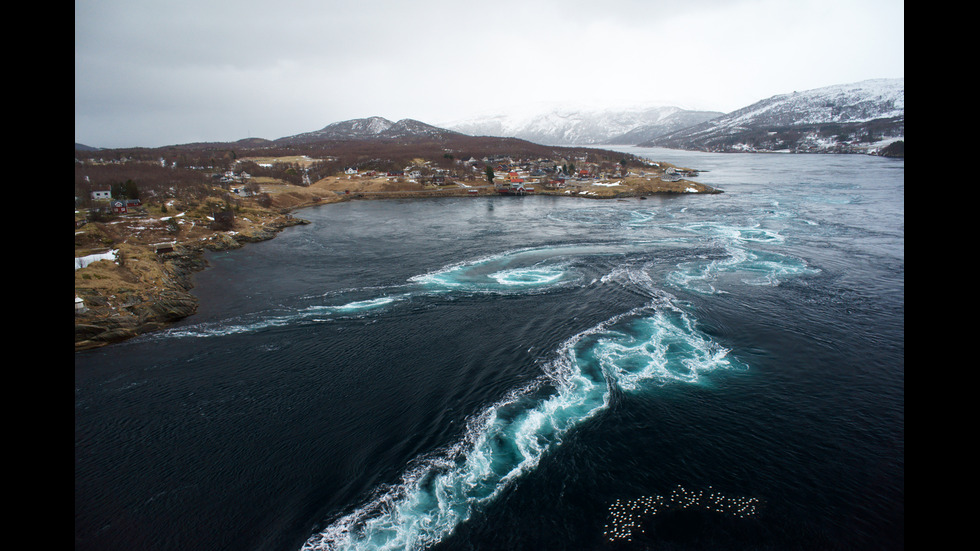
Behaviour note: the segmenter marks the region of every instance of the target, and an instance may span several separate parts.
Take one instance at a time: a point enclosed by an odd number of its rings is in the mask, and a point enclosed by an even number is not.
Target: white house
[[[104,191],[100,191],[96,190],[91,192],[91,198],[94,200],[107,200],[111,199],[111,191],[108,190]]]

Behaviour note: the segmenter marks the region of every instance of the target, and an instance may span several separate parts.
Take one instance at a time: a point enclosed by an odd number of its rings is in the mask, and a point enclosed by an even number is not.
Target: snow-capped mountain
[[[894,142],[904,139],[904,78],[872,80],[774,96],[728,114],[706,111],[693,111],[672,107],[652,107],[596,110],[531,106],[530,114],[513,114],[479,117],[434,126],[412,119],[404,119],[396,122],[380,117],[347,120],[331,124],[319,130],[278,139],[277,144],[301,144],[322,141],[373,140],[396,140],[407,143],[477,136],[516,138],[543,145],[634,145],[710,151],[791,151],[796,152],[877,153]]]
[[[722,115],[724,113],[713,111],[679,110],[654,123],[641,125],[619,136],[614,137],[606,141],[605,144],[626,145],[632,145],[648,141],[667,134],[702,123]]]
[[[904,78],[872,80],[774,96],[717,118],[641,143],[637,145],[715,151],[749,151],[848,152],[867,151],[904,137]]]
[[[774,96],[734,112],[724,118],[732,125],[744,124],[750,121],[754,124],[763,123],[770,126],[804,125],[833,122],[838,123],[866,122],[870,120],[900,117],[904,117],[904,78],[898,79],[878,79],[849,84],[830,86],[807,91]]]
[[[333,140],[393,139],[416,138],[439,138],[457,133],[412,119],[404,119],[394,122],[384,118],[375,116],[366,118],[354,119],[333,123],[319,130],[282,138],[275,142],[280,143],[287,143],[291,144]]]
[[[723,114],[716,112],[687,111],[676,107],[648,107],[644,108],[592,110],[568,108],[557,108],[525,115],[495,115],[445,123],[440,126],[474,136],[514,137],[541,144],[554,145],[576,145],[622,143],[634,144],[638,141],[621,141],[624,134],[642,128],[647,129],[640,137],[626,138],[641,141],[687,126],[693,125]]]

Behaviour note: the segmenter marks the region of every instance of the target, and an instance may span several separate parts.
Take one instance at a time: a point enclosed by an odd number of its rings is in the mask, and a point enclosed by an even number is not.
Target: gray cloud
[[[155,146],[192,141],[232,140],[250,136],[273,138],[316,129],[338,120],[375,115],[396,119],[409,117],[435,123],[513,105],[544,100],[609,105],[638,102],[727,111],[775,94],[871,78],[904,76],[904,4],[900,1],[809,0],[791,3],[769,0],[699,0],[684,2],[628,0],[588,1],[535,0],[470,3],[429,0],[408,3],[391,0],[334,1],[292,0],[265,2],[108,0],[76,3],[75,54],[76,141],[102,147]]]

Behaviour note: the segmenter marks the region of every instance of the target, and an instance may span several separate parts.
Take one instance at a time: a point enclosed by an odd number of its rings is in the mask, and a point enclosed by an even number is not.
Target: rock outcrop
[[[302,219],[286,216],[246,232],[236,233],[221,232],[201,241],[176,245],[173,251],[160,254],[140,250],[127,252],[130,258],[123,267],[104,259],[92,268],[96,272],[111,273],[122,282],[114,287],[76,287],[76,297],[81,299],[81,309],[76,306],[75,321],[75,351],[84,350],[126,340],[148,332],[158,330],[195,313],[198,306],[198,300],[191,292],[193,285],[193,274],[206,268],[205,250],[218,251],[238,248],[247,243],[271,239],[286,227],[308,223]],[[153,270],[142,270],[130,267],[134,265],[141,267],[153,263]]]

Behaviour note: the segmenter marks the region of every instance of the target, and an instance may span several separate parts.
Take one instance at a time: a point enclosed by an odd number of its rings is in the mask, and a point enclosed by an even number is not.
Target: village
[[[376,198],[411,193],[434,196],[455,195],[528,195],[532,194],[567,195],[602,198],[630,196],[659,193],[716,193],[714,189],[685,179],[699,176],[698,171],[645,160],[640,161],[640,166],[629,166],[625,159],[618,163],[589,161],[586,156],[557,160],[544,158],[516,159],[509,156],[493,156],[480,159],[452,160],[451,164],[418,159],[403,168],[383,170],[348,166],[338,173],[312,182],[307,172],[302,171],[302,183],[311,190],[328,190],[338,195],[362,198]],[[228,170],[220,180],[235,194],[244,197],[256,194],[290,191],[272,179],[254,176],[246,171]],[[277,159],[256,159],[256,165],[265,168],[272,167]]]
[[[123,234],[115,239],[139,240],[139,235],[125,235],[126,223],[138,219],[134,233],[158,233],[164,242],[182,240],[208,229],[222,231],[241,230],[244,222],[276,216],[309,206],[355,199],[497,195],[559,195],[592,198],[644,197],[656,193],[719,193],[711,187],[689,180],[699,175],[698,171],[634,157],[618,160],[589,160],[589,153],[557,159],[543,157],[523,158],[501,155],[457,159],[448,151],[440,158],[413,158],[397,169],[390,160],[382,170],[374,161],[354,166],[341,166],[336,157],[299,155],[284,157],[239,157],[221,168],[193,166],[184,171],[200,174],[197,186],[163,188],[128,179],[124,183],[100,184],[83,175],[78,179],[90,189],[86,200],[76,196],[76,230],[90,222],[108,222],[111,217],[123,217],[111,221]],[[176,168],[160,157],[158,171]],[[166,232],[151,232],[145,228],[165,226]],[[184,227],[198,232],[180,231]]]
[[[523,195],[545,190],[549,192],[560,191],[570,194],[574,191],[581,194],[596,194],[590,187],[617,187],[628,178],[650,179],[655,178],[664,182],[675,182],[687,177],[697,176],[697,171],[667,166],[661,169],[661,164],[647,161],[645,170],[633,171],[628,169],[625,160],[618,164],[589,162],[586,157],[577,157],[571,161],[540,158],[532,160],[516,159],[507,156],[478,159],[472,158],[459,162],[460,168],[456,170],[430,166],[427,162],[398,171],[380,174],[376,171],[359,172],[351,167],[345,170],[345,175],[363,178],[406,178],[411,182],[424,186],[461,186],[471,188],[470,193],[475,194],[479,191],[472,188],[492,186],[493,193],[508,195]]]

